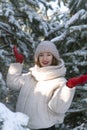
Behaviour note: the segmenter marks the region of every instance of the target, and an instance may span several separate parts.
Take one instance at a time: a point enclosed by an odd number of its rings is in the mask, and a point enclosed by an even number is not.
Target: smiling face
[[[44,53],[40,53],[38,58],[40,66],[43,67],[52,65],[53,57],[53,55],[49,52],[42,52]]]

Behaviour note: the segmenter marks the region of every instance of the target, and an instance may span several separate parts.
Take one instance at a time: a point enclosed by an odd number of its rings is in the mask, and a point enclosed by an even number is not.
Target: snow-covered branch
[[[71,17],[69,21],[67,21],[66,25],[65,23],[65,28],[67,28],[79,20],[80,20],[80,16],[81,17],[87,12],[83,9],[79,11],[77,13]]]
[[[22,113],[18,112],[13,112],[6,107],[3,103],[0,103],[0,122],[2,122],[2,130],[30,130],[27,128],[28,120],[29,122],[29,117],[26,115]]]
[[[87,30],[87,25],[79,25],[77,26],[71,26],[70,28],[70,32],[78,31]]]
[[[48,37],[54,33],[57,32],[63,28],[64,28],[64,27],[63,23],[62,25],[58,25],[54,28],[53,29],[51,25],[49,25],[51,30],[48,32],[47,33],[46,37]]]
[[[60,35],[61,36],[56,37],[51,40],[53,42],[57,42],[55,41],[59,42],[57,41],[63,41],[65,38],[67,34],[67,31],[65,31],[65,32]]]

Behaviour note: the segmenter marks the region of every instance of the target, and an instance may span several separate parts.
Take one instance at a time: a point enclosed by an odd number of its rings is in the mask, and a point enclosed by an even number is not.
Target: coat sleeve
[[[69,108],[72,102],[74,96],[75,90],[75,88],[71,88],[73,89],[67,87],[65,84],[64,87],[63,85],[60,89],[56,89],[53,95],[48,104],[48,107],[54,112],[59,113],[63,113],[64,115],[65,111],[66,113]]]
[[[23,64],[17,63],[12,63],[9,68],[8,71],[6,83],[7,83],[7,87],[12,88],[10,89],[18,90],[23,86],[25,78],[25,74],[22,74],[22,72]]]

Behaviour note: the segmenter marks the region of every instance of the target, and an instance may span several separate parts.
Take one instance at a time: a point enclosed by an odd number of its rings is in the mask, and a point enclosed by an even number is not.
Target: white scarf
[[[50,66],[42,67],[38,67],[36,64],[35,67],[31,68],[30,67],[30,71],[32,75],[33,76],[34,76],[37,81],[49,80],[60,77],[64,77],[66,73],[66,69],[64,63],[64,62],[61,58],[59,61],[59,64],[55,66]]]

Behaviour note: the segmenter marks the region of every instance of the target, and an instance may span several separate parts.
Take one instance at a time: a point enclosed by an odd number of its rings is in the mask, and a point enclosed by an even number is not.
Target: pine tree
[[[50,40],[55,43],[58,49],[61,56],[64,60],[67,68],[67,72],[66,77],[68,78],[86,73],[87,65],[87,0],[58,0],[57,3],[58,7],[57,7],[56,11],[54,7],[54,10],[51,3],[50,5],[50,2],[54,2],[57,0],[16,0],[18,1],[12,0],[1,0],[0,3],[0,67],[0,72],[3,78],[3,80],[6,80],[6,76],[8,68],[10,64],[10,63],[15,61],[12,50],[13,46],[16,45],[21,53],[23,53],[25,57],[25,64],[24,64],[26,68],[31,66],[33,64],[29,64],[35,60],[33,58],[35,49],[38,43],[42,40]],[[12,96],[8,91],[6,95],[6,93],[3,94],[7,97],[3,97],[4,98],[4,102],[8,104],[9,103],[5,100],[9,99],[10,104],[14,99],[13,100],[14,95],[14,91]],[[67,11],[62,13],[60,10],[61,6],[61,2],[62,3],[69,9]],[[0,90],[0,94],[1,93],[5,92],[3,91],[1,86]],[[50,16],[48,13],[50,9],[52,13]],[[9,97],[12,99],[7,98]],[[0,98],[2,101],[1,97]]]

